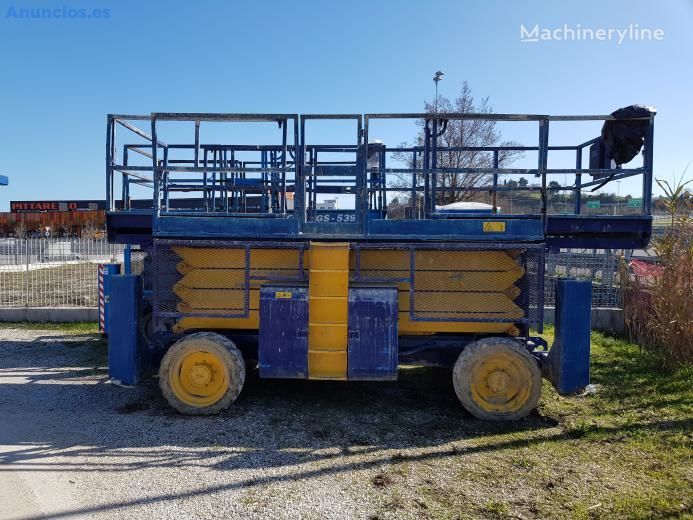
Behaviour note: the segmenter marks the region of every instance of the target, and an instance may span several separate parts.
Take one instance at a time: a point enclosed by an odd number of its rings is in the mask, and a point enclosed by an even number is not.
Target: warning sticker
[[[292,297],[292,292],[286,291],[278,291],[276,292],[275,293],[275,299],[291,299]]]
[[[502,221],[488,221],[483,223],[483,232],[488,233],[502,233],[506,231],[506,223]]]

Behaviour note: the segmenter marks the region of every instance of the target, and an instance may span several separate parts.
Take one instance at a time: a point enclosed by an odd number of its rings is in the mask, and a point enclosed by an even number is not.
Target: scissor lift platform
[[[542,372],[564,394],[575,390],[589,382],[589,282],[562,280],[557,288],[557,342],[548,354],[545,342],[529,331],[543,327],[544,255],[547,248],[644,248],[651,234],[652,141],[655,113],[617,120],[614,116],[555,116],[516,114],[388,114],[344,115],[155,113],[147,116],[108,115],[107,150],[108,239],[140,247],[149,256],[148,274],[153,283],[143,291],[139,276],[116,277],[111,302],[110,348],[113,353],[112,377],[134,384],[147,368],[158,370],[164,396],[183,413],[215,413],[232,403],[244,382],[247,358],[257,360],[261,376],[337,380],[394,380],[400,363],[452,365],[455,390],[463,405],[476,416],[497,421],[524,417],[537,403]],[[549,125],[573,121],[622,122],[642,129],[643,165],[629,168],[591,160],[589,168],[582,168],[583,155],[606,142],[602,136],[574,145],[549,146]],[[532,146],[442,146],[438,140],[454,122],[520,122],[537,125],[538,143]],[[642,181],[641,206],[629,215],[584,215],[582,193],[638,175]],[[280,136],[269,144],[231,144],[201,139],[202,124],[271,123]],[[421,121],[422,141],[415,146],[392,146],[369,141],[372,125],[388,120]],[[444,208],[443,177],[473,175],[479,181],[456,188],[469,198],[490,200],[489,210]],[[352,125],[352,144],[322,144],[306,128],[325,120]],[[539,193],[534,211],[518,215],[502,210],[497,200],[513,192],[532,191]],[[488,160],[483,167],[439,167],[444,153],[484,153]],[[502,154],[511,151],[538,155],[534,167],[516,169],[502,164]],[[164,129],[175,122],[195,131],[189,142],[173,143],[163,139]],[[569,194],[574,212],[554,213],[549,200],[557,193]],[[549,157],[553,152],[575,153],[571,168],[550,168]],[[537,181],[532,187],[502,182],[521,175]],[[116,127],[129,137],[120,148],[116,143]],[[143,200],[134,195],[144,187],[154,194]],[[397,215],[390,206],[394,196],[403,202]],[[326,207],[326,197],[333,197],[333,207]],[[143,332],[133,337],[132,326]]]

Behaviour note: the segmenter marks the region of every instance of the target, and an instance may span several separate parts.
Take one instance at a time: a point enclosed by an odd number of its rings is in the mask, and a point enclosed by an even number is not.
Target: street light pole
[[[445,72],[438,70],[435,74],[433,78],[435,85],[434,115],[434,125],[433,125],[435,144],[434,148],[435,150],[435,154],[434,161],[437,167],[438,152],[437,149],[437,136],[438,106],[438,85],[439,81],[443,78]],[[434,183],[437,185],[437,176],[433,174],[432,178]],[[435,199],[432,204],[433,204],[433,211],[435,211]],[[433,192],[435,193],[435,188],[433,188]]]
[[[435,83],[435,92],[434,109],[434,113],[436,116],[437,118],[437,114],[438,94],[438,84],[439,80],[438,79],[434,79]]]
[[[437,71],[434,76],[433,80],[435,84],[435,91],[434,110],[434,114],[437,119],[438,111],[438,84],[440,80],[442,80],[444,73],[443,71]]]

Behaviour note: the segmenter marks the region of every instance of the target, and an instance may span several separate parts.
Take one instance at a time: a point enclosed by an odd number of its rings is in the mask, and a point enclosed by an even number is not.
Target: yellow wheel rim
[[[178,399],[188,405],[198,407],[204,407],[213,405],[223,397],[229,386],[227,370],[222,360],[213,353],[201,349],[186,353],[172,364],[168,374],[172,390]]]
[[[531,395],[531,387],[533,383],[531,370],[519,356],[508,353],[499,352],[494,353],[474,364],[471,370],[471,392],[473,400],[486,411],[511,413],[520,409],[526,402]]]

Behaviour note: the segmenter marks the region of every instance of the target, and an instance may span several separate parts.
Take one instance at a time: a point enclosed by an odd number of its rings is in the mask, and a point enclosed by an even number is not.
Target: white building
[[[338,200],[337,198],[333,199],[327,199],[321,202],[317,202],[317,210],[335,210],[339,209]]]

